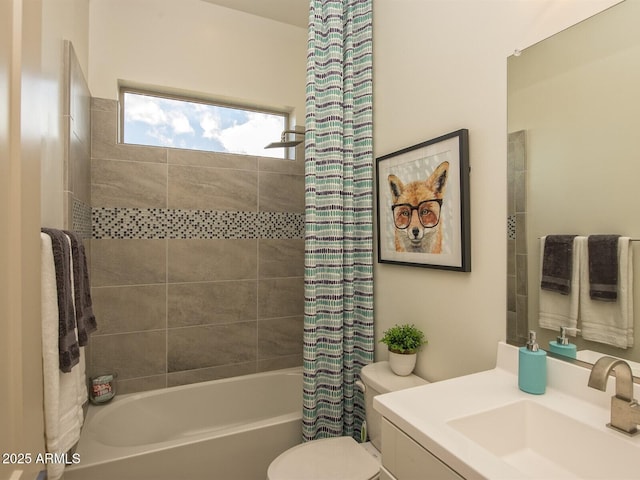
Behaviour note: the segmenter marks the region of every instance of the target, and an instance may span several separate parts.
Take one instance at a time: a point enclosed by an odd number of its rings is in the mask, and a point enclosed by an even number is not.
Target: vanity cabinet
[[[382,418],[382,461],[383,469],[381,473],[381,479],[394,480],[412,480],[428,478],[436,478],[440,480],[462,480],[462,477],[431,453],[416,442],[385,418]]]

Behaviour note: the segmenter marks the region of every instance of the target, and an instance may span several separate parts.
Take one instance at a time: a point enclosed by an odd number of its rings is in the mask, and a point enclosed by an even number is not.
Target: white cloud
[[[180,134],[195,133],[193,127],[192,127],[188,118],[184,113],[177,111],[170,111],[169,114],[171,125],[175,134]]]
[[[222,130],[217,133],[217,137],[226,150],[245,154],[266,156],[283,157],[283,149],[265,149],[264,147],[268,144],[275,141],[279,141],[283,127],[283,123],[280,118],[252,112],[248,114],[248,122],[241,124]]]
[[[146,97],[138,95],[127,95],[126,102],[126,108],[125,112],[126,116],[126,120],[133,121],[139,121],[151,125],[157,125],[166,124],[168,120],[166,113],[162,109],[159,104],[159,100],[151,97]]]
[[[201,114],[199,123],[203,131],[203,137],[209,139],[218,139],[220,134],[220,121],[219,117],[210,111],[205,111]]]

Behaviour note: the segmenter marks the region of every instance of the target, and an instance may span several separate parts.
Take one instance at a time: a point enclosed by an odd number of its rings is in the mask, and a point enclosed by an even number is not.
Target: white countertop
[[[640,449],[640,437],[628,438],[605,427],[609,420],[609,402],[615,386],[614,379],[609,379],[607,393],[587,387],[589,369],[551,358],[547,359],[548,382],[545,395],[531,395],[519,390],[517,380],[518,348],[500,342],[498,346],[498,361],[495,369],[377,396],[374,400],[374,408],[395,425],[465,478],[514,479],[534,477],[510,465],[449,425],[449,421],[523,400],[533,401],[601,430],[604,435],[620,436]]]

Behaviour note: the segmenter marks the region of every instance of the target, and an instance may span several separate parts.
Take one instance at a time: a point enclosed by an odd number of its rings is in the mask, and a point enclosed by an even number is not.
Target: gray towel
[[[571,291],[571,281],[573,265],[573,241],[576,235],[548,235],[545,239],[543,257],[542,275],[540,288],[546,290],[560,293],[567,296]]]
[[[74,294],[75,306],[75,313],[78,335],[78,342],[80,346],[87,346],[89,334],[93,332],[97,329],[96,319],[92,309],[92,302],[90,292],[90,285],[84,245],[81,237],[74,232],[70,231],[63,231],[71,239],[71,253],[73,261]]]
[[[618,273],[618,243],[619,235],[590,235],[588,238],[588,244],[590,299],[608,302],[617,302]]]
[[[67,373],[71,371],[72,367],[79,363],[80,355],[79,347],[75,331],[76,323],[72,293],[70,252],[69,243],[65,234],[60,230],[45,228],[40,230],[51,237],[56,277],[58,312],[58,339],[59,367],[61,371]]]

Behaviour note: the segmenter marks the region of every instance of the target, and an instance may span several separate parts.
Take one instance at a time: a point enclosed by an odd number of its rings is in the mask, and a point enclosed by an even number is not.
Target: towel
[[[73,268],[73,278],[74,296],[75,314],[78,336],[78,342],[80,346],[87,346],[89,334],[93,332],[97,329],[96,319],[92,309],[92,302],[90,292],[90,284],[84,245],[81,238],[75,232],[69,231],[64,231],[71,241],[71,252]]]
[[[78,442],[83,421],[83,405],[87,399],[87,392],[84,374],[85,365],[84,348],[79,348],[79,356],[77,364],[67,373],[63,373],[59,367],[60,358],[58,344],[59,317],[57,279],[53,249],[52,238],[49,233],[41,233],[41,281],[43,369],[45,436],[47,452],[61,454],[67,452]],[[64,464],[51,462],[46,465],[49,480],[57,480],[63,475]],[[68,246],[70,241],[65,235],[64,240]],[[71,293],[74,286],[71,282]]]
[[[633,254],[629,237],[619,237],[617,244],[617,302],[605,302],[592,299],[590,295],[591,288],[587,277],[589,269],[583,268],[581,273],[580,288],[580,311],[582,335],[584,339],[603,343],[625,349],[633,345]],[[589,248],[583,248],[581,261],[583,265],[588,265]],[[587,239],[582,236],[583,247],[587,247]]]
[[[539,292],[539,326],[543,328],[551,329],[558,332],[561,326],[576,328],[578,316],[580,270],[579,266],[580,252],[581,247],[576,241],[577,237],[573,239],[571,251],[571,275],[565,285],[574,287],[568,289],[566,294],[561,295],[556,291],[543,290],[541,281]],[[541,237],[540,254],[542,260],[544,257],[545,246],[547,237]],[[543,276],[543,261],[540,261],[540,271],[541,279]]]
[[[57,290],[58,316],[58,335],[59,367],[64,372],[70,372],[72,367],[78,363],[80,355],[76,329],[76,323],[71,281],[72,272],[69,239],[62,231],[43,227],[42,231],[50,237],[51,241],[55,271],[55,282]]]
[[[615,302],[617,299],[618,275],[618,243],[619,235],[591,235],[588,237],[589,265],[590,298],[594,300]]]
[[[541,288],[545,290],[552,291],[567,295],[571,292],[571,286],[572,274],[574,266],[573,257],[573,241],[576,235],[550,235],[544,237],[542,263]]]

